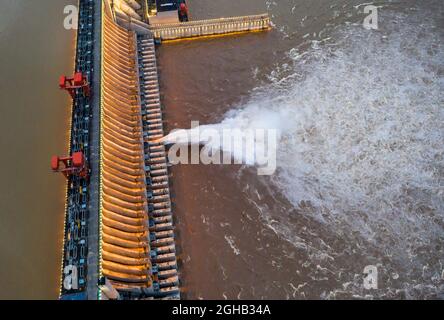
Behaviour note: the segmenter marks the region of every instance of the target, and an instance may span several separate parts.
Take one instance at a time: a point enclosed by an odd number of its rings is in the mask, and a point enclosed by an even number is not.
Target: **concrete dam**
[[[79,0],[79,21],[74,75],[60,77],[59,87],[69,93],[73,100],[68,156],[54,156],[51,160],[52,171],[63,173],[66,179],[66,203],[60,299],[70,300],[161,299],[180,299],[180,285],[175,243],[173,214],[170,195],[168,167],[165,146],[158,140],[165,136],[156,57],[156,45],[168,40],[266,30],[270,29],[270,19],[265,15],[194,21],[188,20],[188,9],[185,1],[169,1],[172,6],[165,9],[162,1],[132,0]]]

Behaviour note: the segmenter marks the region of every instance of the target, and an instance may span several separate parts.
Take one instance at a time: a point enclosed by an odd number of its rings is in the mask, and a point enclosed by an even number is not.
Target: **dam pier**
[[[173,214],[169,186],[169,176],[165,146],[158,140],[165,135],[156,56],[156,45],[165,41],[208,36],[218,36],[243,32],[270,30],[270,20],[266,14],[246,17],[224,18],[190,22],[185,1],[109,0],[79,0],[79,22],[74,73],[60,78],[59,87],[69,93],[72,98],[69,148],[66,156],[52,156],[51,171],[62,173],[66,180],[66,199],[60,299],[73,300],[144,299],[180,299],[180,285],[175,243]]]

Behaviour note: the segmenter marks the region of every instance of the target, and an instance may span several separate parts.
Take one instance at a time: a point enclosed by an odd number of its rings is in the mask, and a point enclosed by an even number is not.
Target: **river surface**
[[[235,124],[241,128],[259,128],[271,122],[281,133],[277,151],[278,168],[273,176],[258,177],[253,166],[180,165],[172,168],[172,187],[182,285],[185,299],[240,299],[443,298],[444,229],[443,190],[443,84],[444,66],[443,1],[376,1],[379,11],[379,30],[365,30],[363,26],[365,1],[325,0],[222,0],[188,0],[192,20],[270,12],[274,26],[271,32],[165,44],[158,49],[161,85],[168,129],[189,128],[192,120],[217,127],[221,123]],[[66,153],[68,138],[69,98],[57,88],[58,75],[73,72],[74,33],[63,28],[63,7],[76,1],[54,0],[0,0],[0,135],[2,183],[0,195],[0,298],[56,299],[58,294],[64,206],[64,182],[62,177],[49,172],[50,155]],[[363,271],[368,266],[376,266],[378,289],[365,289]]]
[[[280,132],[277,154],[277,170],[274,175],[259,177],[252,166],[202,165],[180,165],[172,168],[172,184],[184,297],[196,299],[322,299],[367,298],[403,299],[444,298],[444,229],[443,174],[444,96],[443,1],[373,1],[378,8],[378,30],[367,30],[363,28],[365,1],[303,1],[293,0],[273,1],[253,0],[195,1],[189,0],[192,19],[269,12],[275,26],[272,32],[162,45],[159,50],[160,76],[168,129],[190,128],[190,121],[199,121],[209,129],[232,128],[240,130],[274,128]],[[363,271],[377,271],[374,285]]]
[[[58,298],[63,228],[65,182],[62,176],[52,174],[50,170],[50,160],[52,155],[66,153],[68,146],[68,121],[70,113],[70,101],[67,94],[58,90],[59,75],[73,73],[75,32],[63,29],[63,9],[65,5],[76,3],[76,1],[56,0],[0,0],[0,146],[1,151],[0,222],[0,299],[54,299]]]

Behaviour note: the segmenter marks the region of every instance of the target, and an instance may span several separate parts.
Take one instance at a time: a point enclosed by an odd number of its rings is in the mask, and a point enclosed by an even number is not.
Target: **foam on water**
[[[346,26],[332,36],[334,40],[313,44],[311,50],[301,53],[295,48],[288,53],[294,65],[287,65],[285,73],[274,72],[271,76],[273,82],[254,92],[249,103],[229,113],[221,123],[210,127],[218,130],[222,127],[241,128],[276,128],[280,131],[278,150],[278,171],[271,179],[274,189],[285,196],[295,208],[310,207],[310,217],[339,233],[353,234],[363,239],[385,255],[391,257],[396,265],[422,269],[426,266],[435,282],[423,279],[413,283],[436,284],[442,272],[444,235],[444,143],[444,96],[444,62],[443,35],[432,19],[418,13],[408,15],[398,14],[385,14],[380,17],[380,31],[368,31],[357,25]],[[297,231],[288,226],[274,223],[273,227],[276,232],[291,240]],[[213,148],[224,148],[218,144]]]
[[[304,64],[299,72],[304,75],[302,81],[283,81],[275,89],[282,101],[275,103],[261,100],[258,104],[281,114],[282,118],[293,119],[293,128],[284,133],[281,142],[279,156],[280,171],[275,181],[295,206],[307,199],[313,206],[327,209],[330,216],[341,217],[355,225],[362,222],[356,229],[370,238],[375,237],[375,230],[371,227],[372,222],[389,221],[390,234],[400,238],[406,235],[404,227],[416,225],[429,232],[442,231],[442,225],[437,226],[430,217],[443,218],[443,126],[444,114],[442,108],[444,100],[442,95],[444,55],[438,32],[425,25],[408,25],[400,18],[391,26],[396,29],[383,32],[366,32],[357,27],[351,27],[341,33],[342,40],[331,47],[315,48],[305,60],[296,55],[295,59],[299,65]]]

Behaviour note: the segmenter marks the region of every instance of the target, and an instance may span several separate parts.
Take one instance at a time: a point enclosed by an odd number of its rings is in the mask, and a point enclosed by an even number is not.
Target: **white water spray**
[[[272,181],[273,185],[297,208],[304,202],[314,208],[314,219],[340,232],[357,234],[402,265],[413,268],[425,265],[438,275],[440,271],[437,257],[443,255],[444,223],[444,110],[444,53],[441,30],[425,17],[414,19],[404,16],[391,14],[383,17],[380,22],[381,31],[366,31],[360,26],[349,26],[334,36],[338,41],[321,45],[314,43],[312,49],[302,54],[295,49],[289,53],[294,62],[290,75],[283,78],[277,75],[271,84],[264,87],[250,99],[249,103],[229,113],[222,122],[211,127],[217,130],[224,127],[245,129],[258,127],[279,129],[278,170]],[[287,226],[282,226],[282,235],[291,239]],[[429,254],[423,255],[423,248],[429,248]],[[187,140],[192,143],[203,143],[198,140]],[[213,148],[224,148],[215,144]]]

